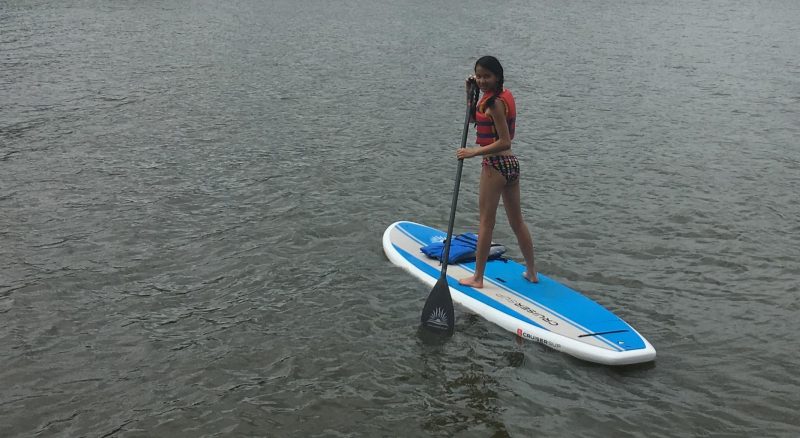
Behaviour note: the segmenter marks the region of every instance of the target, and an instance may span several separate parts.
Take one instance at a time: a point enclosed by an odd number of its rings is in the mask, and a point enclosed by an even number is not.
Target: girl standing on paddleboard
[[[514,99],[510,91],[503,86],[504,78],[502,65],[495,57],[485,56],[477,60],[474,69],[474,75],[467,78],[467,88],[476,83],[482,94],[473,116],[477,133],[477,147],[461,148],[457,149],[457,158],[462,159],[472,158],[479,155],[483,156],[479,190],[479,213],[480,221],[476,254],[476,264],[474,276],[459,280],[461,284],[477,288],[483,287],[483,278],[488,256],[500,198],[502,197],[509,223],[517,238],[520,249],[525,259],[527,271],[523,275],[532,282],[538,282],[534,259],[534,248],[532,238],[523,218],[520,205],[519,164],[518,160],[511,150],[511,142],[514,137],[516,110]]]

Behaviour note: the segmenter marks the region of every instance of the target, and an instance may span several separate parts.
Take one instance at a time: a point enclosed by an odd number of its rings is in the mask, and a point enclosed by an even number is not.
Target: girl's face
[[[477,84],[481,91],[492,91],[496,90],[497,86],[497,79],[496,75],[487,69],[479,65],[475,67],[475,77]]]

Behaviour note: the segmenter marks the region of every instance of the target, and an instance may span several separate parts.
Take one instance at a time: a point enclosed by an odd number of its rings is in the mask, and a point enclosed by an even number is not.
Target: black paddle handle
[[[441,273],[441,277],[445,277],[447,269],[449,257],[450,247],[453,231],[459,190],[463,164],[463,159],[459,159],[457,169],[452,200],[447,234],[447,238],[445,242],[443,257],[442,261],[443,265]],[[461,147],[462,149],[466,147],[470,118],[473,108],[476,104],[473,94],[474,90],[475,84],[470,82],[467,91],[469,102],[467,106],[462,134]]]

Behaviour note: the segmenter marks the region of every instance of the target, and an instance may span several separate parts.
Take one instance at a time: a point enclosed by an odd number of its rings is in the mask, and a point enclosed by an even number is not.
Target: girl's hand
[[[465,86],[467,102],[467,103],[471,105],[472,93],[473,88],[477,88],[477,83],[474,75],[471,75],[466,78],[465,82]]]
[[[469,148],[460,148],[458,149],[456,154],[458,159],[464,159],[471,158],[477,155],[478,155],[479,148],[473,147]]]
[[[476,79],[474,75],[471,75],[466,78],[465,83],[465,87],[467,91],[469,91],[471,86],[477,86],[477,84]]]

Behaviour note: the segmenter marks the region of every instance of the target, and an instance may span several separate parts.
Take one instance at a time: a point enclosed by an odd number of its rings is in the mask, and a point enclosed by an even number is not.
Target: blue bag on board
[[[475,254],[477,247],[477,242],[478,236],[473,233],[464,233],[453,237],[448,258],[448,264],[454,264],[475,261]],[[427,256],[441,261],[443,257],[445,241],[437,242],[421,247],[420,250]],[[502,255],[506,250],[503,245],[493,243],[491,246],[488,259],[491,260],[502,258]]]

